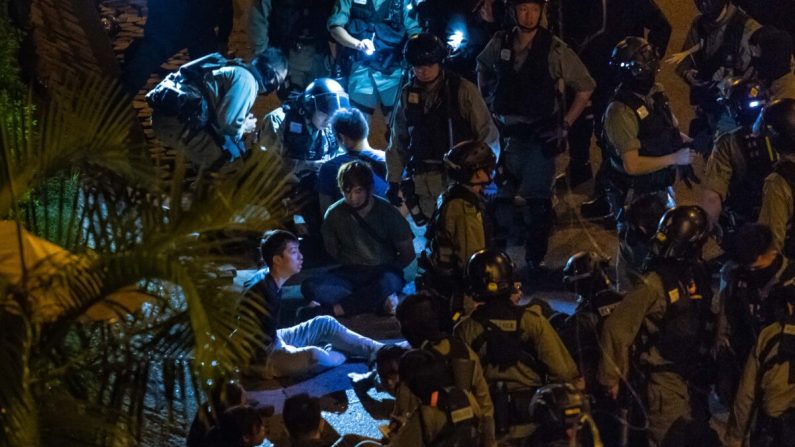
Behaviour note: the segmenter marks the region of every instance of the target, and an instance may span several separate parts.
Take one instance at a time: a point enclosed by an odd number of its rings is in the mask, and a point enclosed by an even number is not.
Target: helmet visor
[[[315,106],[315,110],[322,112],[328,115],[333,115],[337,110],[345,108],[345,109],[350,108],[350,104],[348,95],[344,93],[331,93],[314,96],[313,98]]]

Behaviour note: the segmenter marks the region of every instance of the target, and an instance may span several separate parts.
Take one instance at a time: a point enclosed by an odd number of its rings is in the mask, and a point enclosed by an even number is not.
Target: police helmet
[[[493,298],[508,298],[514,290],[514,277],[515,267],[510,257],[504,251],[484,249],[476,252],[470,258],[466,267],[466,278],[469,291],[475,301],[483,302]]]
[[[754,132],[769,138],[773,148],[782,153],[790,154],[795,152],[795,99],[787,98],[774,100],[763,110],[754,126]]]
[[[643,38],[634,36],[629,36],[618,43],[613,49],[609,64],[620,73],[622,80],[644,80],[651,79],[659,69],[659,59],[655,50],[649,42]]]
[[[539,4],[543,6],[547,3],[547,0],[508,0],[508,5],[513,8],[521,4],[528,3],[534,3]]]
[[[692,260],[700,255],[700,252],[710,233],[710,226],[707,215],[703,208],[693,205],[687,206],[678,206],[670,209],[665,213],[660,221],[657,232],[652,240],[652,255],[657,258],[668,259]]]
[[[496,166],[496,157],[490,147],[485,142],[474,140],[468,140],[457,144],[446,153],[444,157],[444,163],[448,174],[455,182],[462,183],[469,183],[472,177],[478,170],[483,169],[491,176]]]
[[[268,94],[278,89],[283,83],[288,70],[287,61],[282,51],[277,48],[272,47],[267,49],[263,52],[255,55],[250,64],[251,68],[256,71],[255,76],[257,78],[259,91],[260,94]]]
[[[580,251],[569,258],[563,270],[563,281],[570,291],[584,296],[588,296],[592,294],[609,288],[611,283],[610,279],[606,272],[609,267],[609,259],[605,258],[594,252]]]
[[[411,37],[405,44],[403,54],[406,61],[412,66],[419,66],[436,64],[440,64],[444,61],[448,54],[448,50],[446,44],[440,39],[432,33],[424,32]]]
[[[561,431],[571,428],[575,428],[579,426],[583,415],[587,415],[590,411],[588,399],[570,383],[557,383],[543,386],[536,391],[531,401],[529,410],[532,421],[547,430]]]
[[[763,85],[758,81],[736,77],[731,77],[721,83],[719,102],[723,103],[734,120],[740,125],[748,127],[752,126],[766,102],[765,90]]]
[[[350,108],[349,96],[340,84],[336,80],[329,78],[318,78],[308,85],[300,98],[301,108],[308,116],[312,116],[317,110],[330,116],[339,109]]]
[[[721,13],[728,3],[729,0],[695,0],[695,5],[701,14],[707,19],[713,21],[717,19]]]

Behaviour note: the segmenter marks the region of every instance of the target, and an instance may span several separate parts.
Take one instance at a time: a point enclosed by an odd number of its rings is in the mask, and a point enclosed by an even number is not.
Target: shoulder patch
[[[636,112],[640,118],[641,119],[645,119],[649,114],[649,112],[645,105],[641,105],[640,107],[636,109]]]
[[[501,331],[506,332],[515,332],[518,330],[517,321],[515,320],[499,320],[491,319],[488,321],[501,330]]]

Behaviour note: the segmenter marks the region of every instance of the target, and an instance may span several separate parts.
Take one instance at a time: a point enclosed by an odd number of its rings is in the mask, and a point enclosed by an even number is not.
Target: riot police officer
[[[723,216],[721,223],[725,231],[732,232],[745,222],[754,222],[757,218],[761,201],[764,178],[771,172],[773,165],[779,158],[777,151],[769,145],[769,141],[752,132],[753,125],[766,102],[766,89],[757,81],[732,78],[722,88],[722,101],[738,127],[718,137],[706,165],[701,202],[714,225]]]
[[[342,77],[347,78],[347,90],[350,94],[353,105],[367,115],[371,115],[379,104],[384,115],[390,115],[404,78],[401,63],[403,46],[408,37],[418,34],[421,30],[414,14],[410,14],[410,0],[337,0],[327,23],[331,36],[339,43],[337,55],[337,64],[342,66],[340,70]]]
[[[711,144],[716,131],[725,131],[732,128],[731,120],[728,120],[723,108],[717,103],[719,83],[728,76],[743,76],[751,63],[752,55],[749,44],[750,36],[761,26],[729,0],[695,0],[695,4],[700,13],[693,21],[681,50],[690,54],[679,62],[675,69],[676,73],[690,86],[690,102],[695,108],[696,117],[690,125],[689,135],[696,139],[699,149],[707,149]]]
[[[513,14],[515,25],[511,30],[497,32],[478,57],[478,83],[500,127],[501,135],[506,141],[504,157],[504,168],[512,179],[500,192],[521,214],[527,228],[526,251],[525,255],[531,274],[539,273],[548,248],[548,241],[553,225],[554,215],[552,200],[556,155],[566,148],[566,131],[586,107],[595,83],[577,55],[563,42],[541,25],[546,2],[542,0],[510,0],[508,13]],[[565,87],[577,92],[567,110],[563,110],[562,96]],[[506,224],[512,220],[509,213],[500,219]]]
[[[329,34],[325,24],[333,5],[333,0],[312,1],[308,0],[257,0],[252,2],[249,11],[248,35],[255,55],[270,47],[280,48],[287,57],[289,70],[286,87],[288,91],[301,92],[312,80],[328,76],[330,71],[330,59]]]
[[[502,436],[507,443],[517,443],[532,432],[531,419],[528,410],[535,390],[549,382],[575,382],[579,376],[577,368],[568,351],[546,318],[526,308],[515,305],[510,299],[514,289],[514,266],[508,255],[501,251],[488,249],[476,252],[467,263],[466,280],[469,295],[477,302],[481,303],[470,315],[462,319],[455,327],[454,335],[473,349],[479,356],[495,407],[495,424],[498,436]]]
[[[489,146],[479,141],[465,141],[453,147],[445,156],[444,160],[448,175],[455,183],[439,196],[437,209],[432,217],[426,234],[427,246],[420,258],[419,264],[423,271],[417,281],[419,290],[431,290],[449,302],[449,312],[446,327],[459,318],[463,309],[463,291],[461,287],[467,262],[472,254],[482,249],[490,247],[493,236],[491,220],[487,213],[482,193],[485,187],[490,183],[496,163],[496,157]]]
[[[592,434],[591,438],[594,446],[601,446],[600,435],[591,417],[589,399],[584,393],[568,383],[546,385],[539,389],[533,397],[530,407],[530,413],[533,420],[540,427],[527,444],[532,447],[562,447],[574,445],[580,446],[578,433],[586,423]]]
[[[711,298],[710,277],[700,261],[701,250],[709,235],[709,222],[704,210],[696,206],[679,206],[668,211],[661,219],[646,274],[639,286],[629,292],[604,323],[600,344],[604,350],[598,373],[598,381],[614,399],[618,396],[620,382],[630,373],[630,351],[637,338],[647,341],[638,345],[639,361],[645,374],[649,435],[653,445],[660,445],[683,433],[694,435],[707,432],[709,416],[706,411],[706,391],[711,378],[703,376],[709,371],[708,353],[714,340],[714,316],[710,308]]]
[[[718,394],[727,406],[731,404],[745,361],[762,329],[786,313],[772,297],[772,292],[776,286],[788,283],[795,278],[795,265],[772,246],[772,233],[766,225],[756,223],[743,225],[733,236],[727,246],[729,260],[721,271],[719,298],[720,309],[719,330],[722,342],[719,347],[718,358],[720,365]]]
[[[791,285],[778,291],[786,304],[788,314],[780,320],[768,326],[761,332],[747,361],[731,414],[727,430],[726,445],[730,447],[739,447],[743,445],[746,434],[751,434],[751,447],[795,447],[795,379],[793,375],[795,355],[795,292]],[[751,418],[756,415],[755,427],[751,427]]]
[[[392,144],[387,151],[388,177],[391,199],[396,206],[400,206],[397,191],[405,167],[407,174],[406,182],[413,182],[413,188],[420,211],[426,217],[432,216],[438,196],[449,186],[442,160],[447,151],[457,143],[467,140],[479,140],[487,143],[495,154],[499,152],[499,136],[482,96],[473,83],[441,67],[448,54],[446,45],[432,33],[422,33],[409,39],[404,50],[404,56],[414,75],[411,83],[403,87],[395,119]],[[410,188],[403,193],[411,209],[414,201]]]
[[[772,146],[779,152],[781,159],[773,168],[773,172],[766,177],[763,188],[762,203],[758,221],[769,226],[773,234],[774,247],[790,257],[795,253],[791,245],[793,228],[792,224],[793,212],[793,197],[795,193],[795,99],[786,98],[773,101],[762,113],[755,129],[761,134],[769,138]]]

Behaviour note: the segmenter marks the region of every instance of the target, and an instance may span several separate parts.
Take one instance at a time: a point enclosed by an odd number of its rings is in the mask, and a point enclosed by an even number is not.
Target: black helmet
[[[456,183],[469,183],[472,176],[480,169],[484,169],[490,176],[496,167],[496,157],[490,147],[482,141],[468,140],[457,144],[446,153],[444,157],[444,162],[448,174]]]
[[[659,69],[659,59],[655,50],[650,43],[641,37],[629,36],[618,43],[613,49],[610,60],[610,65],[616,69],[619,73],[622,81],[633,80],[644,80],[653,79],[656,73]]]
[[[512,7],[512,8],[520,4],[529,3],[534,3],[541,4],[542,6],[546,4],[548,0],[508,0],[508,6]]]
[[[709,225],[708,217],[703,208],[693,205],[679,206],[667,210],[660,221],[657,232],[652,241],[652,254],[655,258],[691,260],[700,255],[701,250],[709,235]]]
[[[444,61],[448,54],[448,50],[446,44],[440,39],[432,33],[424,32],[411,37],[405,44],[403,54],[406,61],[412,66],[420,66],[425,65],[440,64]]]
[[[308,85],[300,99],[302,110],[309,116],[318,111],[331,115],[339,109],[346,108],[350,108],[350,104],[348,95],[340,84],[336,80],[329,78],[318,78]]]
[[[476,252],[470,258],[466,267],[466,278],[469,291],[475,301],[483,302],[493,298],[508,298],[514,289],[514,277],[515,267],[510,257],[504,251],[484,249]]]
[[[626,207],[625,218],[625,226],[624,239],[630,245],[647,244],[655,234],[663,215],[668,209],[668,204],[665,198],[656,193],[646,193],[636,198]]]
[[[740,77],[731,77],[721,83],[720,89],[721,95],[718,100],[723,103],[736,123],[745,127],[751,127],[759,115],[766,102],[765,90],[763,85],[759,82],[754,80],[747,80]]]
[[[711,21],[717,20],[724,8],[727,4],[729,0],[695,0],[695,5],[701,14],[707,19]]]
[[[558,432],[571,428],[579,427],[582,416],[591,412],[588,400],[583,393],[579,391],[570,383],[556,383],[543,386],[537,390],[531,400],[529,411],[532,421],[547,430]]]
[[[563,280],[569,290],[582,296],[588,297],[595,293],[610,288],[611,281],[607,273],[609,266],[609,259],[605,258],[594,252],[580,251],[569,258],[563,270]]]
[[[255,55],[250,64],[252,72],[257,80],[260,94],[269,94],[277,89],[283,84],[288,68],[287,61],[282,51],[277,48],[272,47],[267,49],[263,52]]]
[[[795,99],[787,98],[773,100],[762,112],[754,126],[754,132],[769,138],[774,149],[782,153],[790,154],[795,152]]]

